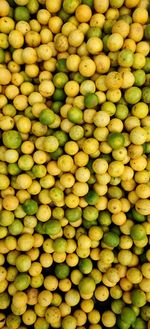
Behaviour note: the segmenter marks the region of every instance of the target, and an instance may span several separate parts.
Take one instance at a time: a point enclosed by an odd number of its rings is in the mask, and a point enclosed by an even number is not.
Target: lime
[[[49,324],[46,320],[45,318],[37,318],[36,322],[34,324],[34,328],[37,329],[41,329],[39,328],[45,329],[49,329]]]
[[[132,329],[146,329],[146,322],[139,317],[138,317],[132,327],[134,328]]]
[[[11,130],[9,131],[5,131],[2,135],[3,144],[8,148],[12,149],[16,149],[19,148],[22,142],[22,140],[21,136],[19,132],[15,130]]]
[[[150,40],[150,24],[147,24],[145,27],[145,32],[144,30],[145,38],[146,40]]]
[[[57,264],[55,267],[55,274],[58,279],[66,279],[69,275],[70,272],[69,267],[67,264],[61,263],[63,264]]]
[[[93,108],[97,106],[99,102],[98,96],[97,95],[93,93],[88,93],[90,94],[86,94],[84,97],[84,103],[85,107],[89,108]]]
[[[93,0],[82,0],[82,3],[87,5],[91,8],[93,8]]]
[[[31,260],[29,256],[25,254],[21,255],[19,255],[16,260],[16,266],[19,272],[27,272],[29,269],[31,265]]]
[[[88,229],[93,226],[97,226],[98,225],[96,220],[91,221],[84,219],[83,220],[83,226],[87,229]]]
[[[116,108],[116,112],[115,115],[118,119],[122,120],[126,119],[129,113],[128,107],[126,105],[122,104],[117,104]]]
[[[24,210],[26,214],[31,215],[37,214],[36,213],[38,210],[38,205],[36,201],[31,199],[27,199],[24,203],[23,206],[23,210]]]
[[[150,104],[150,87],[144,87],[142,90],[142,98],[145,103]]]
[[[55,115],[53,111],[49,109],[43,109],[40,114],[39,119],[42,124],[47,125],[51,125],[55,120]]]
[[[110,211],[104,210],[99,213],[98,221],[100,224],[100,225],[104,226],[102,225],[106,226],[109,226],[111,223],[111,214],[108,212]]]
[[[127,323],[121,320],[121,318],[120,316],[117,320],[117,324],[119,329],[129,329],[130,328],[130,324]]]
[[[96,26],[92,26],[91,28],[90,26],[86,34],[87,39],[91,38],[92,37],[97,37],[101,38],[102,36],[102,31],[100,27]]]
[[[54,235],[58,234],[61,230],[61,225],[59,221],[55,219],[52,219],[50,220],[45,223],[44,222],[43,228],[46,234],[50,235]]]
[[[114,232],[109,231],[111,232],[106,232],[103,237],[103,239],[104,243],[110,247],[114,248],[118,246],[119,244],[119,239],[120,241],[118,234],[117,234]]]
[[[13,212],[11,212],[7,210],[1,210],[0,215],[0,225],[3,226],[7,226],[11,225],[14,221],[14,216]]]
[[[53,202],[56,203],[54,202],[59,202],[63,200],[64,196],[64,195],[63,191],[59,188],[57,187],[53,187],[49,192],[50,197]]]
[[[108,136],[108,144],[109,144],[111,148],[115,150],[120,148],[124,146],[125,140],[125,139],[123,134],[118,132],[113,132],[115,133],[110,133]]]
[[[63,238],[56,238],[58,239],[54,240],[53,244],[53,248],[55,252],[62,253],[60,252],[65,252],[67,247],[67,241]]]
[[[56,160],[63,154],[63,149],[59,147],[57,147],[59,148],[55,151],[51,153],[51,159]]]
[[[83,218],[88,221],[95,221],[98,217],[98,210],[93,206],[88,206],[84,208],[83,211]]]
[[[55,136],[56,137],[58,141],[60,146],[64,146],[65,144],[68,140],[68,136],[66,132],[60,130],[56,130],[53,134],[53,136]]]
[[[83,119],[83,114],[82,110],[77,107],[73,107],[67,112],[67,116],[68,120],[72,122],[73,123],[77,124],[81,124]]]
[[[138,289],[135,289],[131,291],[131,300],[133,304],[134,305],[138,307],[143,307],[146,303],[146,296],[144,292],[142,290]]]
[[[85,80],[85,76],[84,78],[79,72],[73,72],[70,76],[71,79],[79,83],[79,84],[83,82]]]
[[[56,64],[56,67],[57,71],[67,73],[68,71],[66,64],[66,59],[65,58],[61,58],[60,60],[59,58]]]
[[[145,66],[143,68],[144,72],[148,74],[149,72],[150,74],[150,58],[148,57],[147,56]]]
[[[122,7],[122,6],[124,2],[124,0],[110,0],[110,6],[113,8],[118,8]]]
[[[62,72],[59,72],[55,74],[53,80],[54,86],[57,88],[63,88],[67,82],[68,81],[68,77],[66,73]]]
[[[130,104],[135,104],[139,102],[141,98],[142,94],[142,90],[141,92],[140,88],[136,87],[132,87],[128,88],[125,92],[124,96],[126,101]]]
[[[137,225],[133,225],[131,228],[131,232],[130,233],[132,238],[136,240],[141,240],[145,238],[146,236],[146,232],[144,226],[140,224],[135,224]]]
[[[14,284],[15,288],[20,291],[22,291],[28,288],[30,284],[30,276],[28,274],[24,273],[19,273],[15,279]]]
[[[16,7],[14,11],[14,19],[17,21],[29,21],[30,17],[30,13],[28,9],[29,8],[27,8],[23,6],[24,7],[18,6],[20,7]]]
[[[134,85],[138,87],[142,86],[145,82],[146,78],[146,74],[145,74],[144,70],[139,69],[139,70],[134,71],[133,73],[135,80]]]
[[[70,15],[65,12],[64,9],[62,9],[58,12],[57,16],[58,14],[58,18],[59,17],[64,21],[62,22],[67,22],[67,20],[68,20]]]
[[[86,202],[90,205],[95,205],[99,200],[99,196],[96,191],[92,190],[90,190],[85,197]]]
[[[87,259],[81,259],[78,266],[79,266],[79,269],[81,273],[85,274],[89,274],[92,270],[93,266],[92,262],[90,258],[85,258]]]
[[[45,232],[44,228],[43,227],[43,223],[42,222],[38,222],[35,228],[36,232],[42,234],[46,233]]]
[[[146,216],[142,215],[135,210],[135,208],[133,208],[132,211],[132,215],[135,221],[136,220],[138,222],[144,222],[146,220]]]
[[[32,173],[34,178],[41,178],[45,176],[46,174],[46,169],[44,165],[34,165],[32,168]],[[46,140],[46,145],[47,147],[48,140]],[[52,137],[51,135],[50,137]],[[47,136],[46,138],[48,138]]]
[[[71,209],[67,208],[65,211],[65,216],[69,222],[74,222],[80,219],[82,215],[82,211],[80,207],[78,207]]]
[[[0,49],[0,64],[4,63],[5,59],[5,52],[1,47]]]
[[[73,1],[68,0],[64,0],[63,3],[63,8],[65,12],[69,14],[73,14],[78,6],[79,6],[80,2],[80,0],[71,0]]]
[[[60,110],[61,106],[62,108],[63,102],[59,101],[56,101],[52,103],[51,108],[54,113],[59,114]]]
[[[23,230],[23,226],[24,227],[21,221],[22,220],[16,219],[15,219],[13,223],[10,225],[9,224],[8,230],[10,234],[15,236],[21,234]]]
[[[79,283],[79,291],[84,294],[90,294],[94,292],[96,285],[94,279],[90,277],[83,277]]]
[[[132,51],[129,49],[124,49],[120,51],[118,55],[118,64],[123,67],[131,67],[133,63],[134,59],[134,55]]]
[[[124,307],[121,314],[121,320],[130,325],[134,324],[134,323],[136,319],[136,315],[134,311],[133,312],[132,308],[127,306],[128,307]]]
[[[150,306],[148,305],[146,305],[142,307],[141,310],[141,316],[143,320],[148,321],[150,320]]]
[[[123,307],[124,309],[125,303],[120,299],[116,300],[113,300],[111,304],[111,308],[114,313],[117,314],[121,314]]]
[[[53,94],[53,100],[56,101],[62,101],[63,103],[64,99],[65,101],[66,95],[63,89],[59,88],[56,88]]]

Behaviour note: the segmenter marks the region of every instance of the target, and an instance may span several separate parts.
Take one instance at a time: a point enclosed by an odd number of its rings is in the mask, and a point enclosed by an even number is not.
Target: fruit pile
[[[149,247],[150,223],[150,74],[150,7],[149,0],[0,0],[0,134],[1,138],[0,151],[0,329],[48,329],[52,328],[69,329],[102,329],[106,328],[121,329],[150,329],[150,251]]]

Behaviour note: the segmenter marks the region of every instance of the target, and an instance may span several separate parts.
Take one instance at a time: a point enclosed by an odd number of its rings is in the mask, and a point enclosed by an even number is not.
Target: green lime
[[[55,207],[52,212],[52,216],[56,219],[60,219],[59,220],[63,218],[64,218],[64,209],[59,207]]]
[[[53,80],[54,86],[57,88],[63,88],[67,82],[68,81],[68,77],[66,73],[62,72],[59,72],[55,74]]]
[[[67,264],[63,264],[63,263],[61,264],[57,264],[55,267],[55,274],[58,279],[65,279],[69,276],[70,270],[68,265]]]
[[[10,234],[15,235],[13,236],[20,235],[22,233],[24,225],[23,227],[23,225],[21,220],[17,219],[15,219],[13,223],[10,225],[9,224],[8,230]]]
[[[34,165],[32,168],[32,173],[34,178],[41,178],[45,176],[46,174],[46,167],[43,165]],[[46,138],[48,138],[47,136]],[[47,140],[46,142],[48,142]]]
[[[102,41],[103,39],[103,48],[105,53],[108,53],[109,52],[108,45],[108,40],[110,36],[110,34],[106,34],[105,36],[104,34]],[[109,56],[110,56],[110,55],[109,54]]]
[[[1,47],[0,49],[0,64],[3,64],[5,61],[5,52]]]
[[[136,220],[138,222],[142,222],[146,221],[146,216],[142,215],[135,210],[135,208],[133,208],[132,211],[132,215],[135,221]]]
[[[45,125],[51,125],[55,120],[55,116],[54,112],[50,109],[43,109],[40,114],[39,119],[40,122]]]
[[[94,279],[90,277],[84,277],[80,280],[79,285],[79,291],[83,294],[89,294],[94,292],[96,285]]]
[[[104,226],[102,225],[106,226],[109,226],[111,223],[111,214],[108,212],[110,211],[104,210],[99,213],[98,221],[100,224],[100,225]]]
[[[130,325],[134,324],[134,323],[136,319],[136,315],[134,311],[133,311],[131,307],[126,306],[126,307],[123,308],[121,315],[121,320]]]
[[[29,286],[30,284],[30,276],[26,273],[19,273],[15,279],[14,284],[15,288],[20,291],[26,290]]]
[[[130,25],[132,22],[132,17],[130,15],[126,14],[122,15],[118,18],[121,20],[123,20]]]
[[[64,0],[63,3],[63,8],[65,12],[69,14],[73,14],[78,6],[79,6],[80,2],[80,0],[71,0],[73,1],[68,0]]]
[[[123,300],[119,299],[115,300],[113,300],[111,304],[111,308],[114,313],[118,315],[121,314],[123,307],[124,309],[125,304]]]
[[[82,127],[78,125],[74,125],[73,128],[72,126],[69,132],[69,135],[72,140],[77,141],[81,139],[81,137],[82,139],[84,135],[84,131],[83,127]]]
[[[87,259],[81,259],[78,266],[79,266],[79,269],[81,273],[85,274],[89,274],[92,270],[93,266],[92,262],[90,258],[85,258]]]
[[[139,102],[141,98],[142,94],[142,92],[140,88],[136,87],[131,87],[129,88],[128,88],[125,92],[124,96],[126,101],[130,104],[135,104]]]
[[[30,106],[28,106],[25,110],[24,112],[26,117],[27,117],[32,120],[36,118],[35,117],[32,112],[32,107]]]
[[[110,232],[106,232],[103,237],[103,242],[110,247],[114,248],[118,246],[119,244],[119,239],[120,241],[118,234],[117,234],[114,232],[108,231]]]
[[[142,86],[145,82],[146,78],[146,74],[145,74],[144,70],[140,69],[133,72],[133,73],[135,80],[134,85],[138,87]]]
[[[59,253],[64,252],[66,251],[67,245],[67,241],[63,238],[57,238],[57,239],[53,241],[53,247],[54,251]]]
[[[131,50],[126,48],[126,49],[121,50],[118,55],[118,64],[123,67],[131,67],[133,63],[134,59],[134,55],[132,51]]]
[[[92,190],[90,190],[85,197],[86,202],[90,205],[95,205],[99,200],[99,196],[96,191]]]
[[[138,307],[143,307],[146,303],[146,296],[144,292],[145,291],[143,291],[139,289],[135,289],[131,291],[131,300],[133,304],[134,305]]]
[[[58,141],[60,146],[64,146],[65,144],[68,140],[68,136],[66,132],[60,130],[56,130],[53,134],[53,136],[55,136],[56,137]]]
[[[92,37],[97,37],[101,38],[102,36],[102,32],[101,28],[96,26],[92,26],[91,28],[90,26],[86,34],[87,39],[88,39]]]
[[[142,90],[142,98],[145,103],[150,104],[150,87],[144,87]]]
[[[121,320],[121,318],[120,316],[117,320],[117,324],[119,329],[127,329],[132,328],[129,326],[131,325]]]
[[[113,8],[118,8],[122,7],[122,6],[124,2],[124,0],[110,0],[110,6]]]
[[[114,115],[116,111],[116,107],[115,104],[109,101],[104,102],[101,106],[101,110],[106,112],[111,116],[113,116]]]
[[[88,229],[93,226],[97,226],[98,224],[96,220],[91,221],[84,219],[83,220],[83,224],[84,228]]]
[[[55,219],[52,219],[50,220],[45,223],[44,223],[43,227],[46,234],[50,235],[54,235],[58,234],[61,230],[61,225],[59,221]]]
[[[28,11],[29,9],[30,14],[36,14],[39,8],[39,2],[36,0],[29,0],[27,5]]]
[[[150,320],[150,306],[148,305],[146,305],[142,307],[141,310],[141,316],[143,320],[148,321]]]
[[[27,199],[24,203],[23,206],[23,210],[24,210],[26,214],[31,215],[37,214],[36,213],[38,210],[38,205],[36,201],[31,199]]]
[[[59,147],[57,147],[59,148],[55,151],[51,153],[51,159],[53,160],[57,160],[63,153],[63,149]]]
[[[68,71],[66,64],[66,59],[65,58],[61,58],[60,60],[59,58],[56,64],[56,67],[57,71],[67,73]]]
[[[103,27],[105,35],[106,34],[111,34],[112,32],[112,28],[114,24],[116,21],[111,19],[107,19],[107,21],[106,19]]]
[[[146,40],[150,40],[150,24],[147,24],[145,27],[145,31],[144,32],[145,38]]]
[[[84,208],[83,211],[83,218],[87,220],[88,221],[95,221],[98,217],[98,210],[93,206],[88,206]]]
[[[82,3],[88,5],[92,10],[93,6],[93,0],[82,0]]]
[[[30,13],[27,7],[26,7],[19,6],[15,8],[14,13],[14,19],[17,21],[29,21],[30,17]]]
[[[19,255],[16,260],[16,266],[19,272],[27,272],[29,269],[31,265],[31,259],[28,255],[24,254],[20,255]]]
[[[22,140],[21,136],[19,132],[15,130],[8,130],[10,131],[5,131],[2,135],[3,144],[8,148],[12,149],[16,149],[19,148],[22,142]]]
[[[45,231],[43,227],[43,223],[42,222],[38,222],[35,228],[36,232],[40,234],[44,234],[45,232]]]
[[[150,74],[150,57],[146,57],[146,62],[144,67],[143,68],[144,72],[148,74],[149,72]]]
[[[70,78],[75,81],[79,83],[79,84],[83,82],[85,80],[85,76],[84,78],[79,72],[72,72],[74,73],[70,74]]]
[[[70,16],[70,15],[65,12],[64,9],[62,9],[57,13],[58,17],[59,17],[64,21],[62,22],[67,22]]]
[[[117,186],[110,186],[108,189],[108,194],[109,198],[121,199],[123,196],[123,194],[122,189]]]
[[[53,102],[51,106],[52,111],[57,114],[59,114],[60,110],[60,109],[63,105],[63,102],[59,101],[55,101],[57,102]]]
[[[64,99],[65,101],[66,95],[63,89],[59,88],[56,88],[53,94],[53,100],[56,101],[62,101],[63,103]]]
[[[67,116],[68,120],[72,122],[73,123],[77,124],[81,124],[83,119],[83,114],[82,110],[77,107],[73,107],[67,112]]]
[[[93,93],[88,93],[90,94],[86,94],[84,97],[84,103],[85,107],[89,108],[93,108],[97,106],[99,102],[98,96],[97,95]]]
[[[136,320],[132,327],[134,328],[132,329],[146,329],[146,322],[142,319],[139,317],[137,318],[136,319]]]
[[[115,133],[110,133],[108,136],[108,143],[112,149],[116,150],[124,146],[125,140],[124,135],[122,133],[118,132],[113,132]]]
[[[141,240],[145,238],[146,236],[146,232],[144,226],[140,224],[135,224],[137,225],[133,225],[131,228],[131,233],[130,231],[131,237],[135,240]]]
[[[65,212],[65,216],[69,222],[74,222],[80,219],[82,215],[82,211],[80,207],[77,207],[72,209],[68,208],[66,209]]]

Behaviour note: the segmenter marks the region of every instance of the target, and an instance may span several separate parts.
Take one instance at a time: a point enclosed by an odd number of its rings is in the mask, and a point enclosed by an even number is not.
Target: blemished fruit
[[[104,328],[121,329],[150,329],[150,253],[149,246],[150,224],[150,114],[150,22],[149,17],[150,9],[149,0],[0,0],[0,203],[0,329],[47,329],[51,328],[74,329],[100,329]]]

